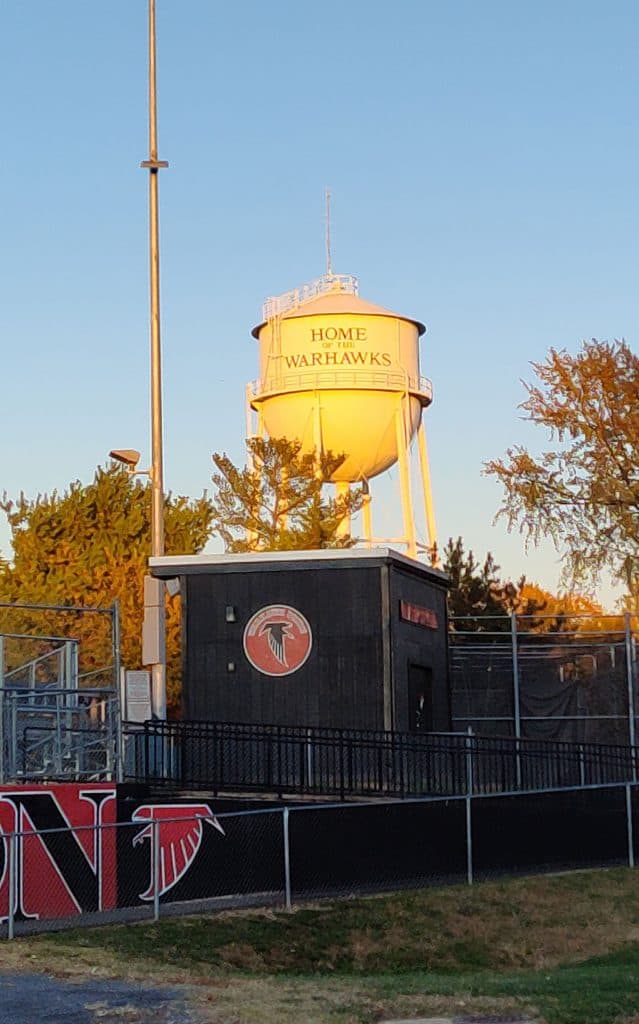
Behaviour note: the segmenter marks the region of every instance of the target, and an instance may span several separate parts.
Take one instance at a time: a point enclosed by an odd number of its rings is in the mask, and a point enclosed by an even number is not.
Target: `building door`
[[[432,668],[413,664],[409,664],[408,671],[409,728],[410,732],[433,732],[433,705],[432,682]]]

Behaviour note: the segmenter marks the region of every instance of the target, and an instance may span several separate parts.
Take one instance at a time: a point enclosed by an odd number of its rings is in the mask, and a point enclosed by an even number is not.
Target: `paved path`
[[[56,979],[43,974],[24,974],[0,972],[0,1024],[34,1024],[42,1020],[49,1024],[199,1024],[195,1012],[187,1007],[183,991],[174,988],[160,989],[138,984],[99,979],[77,981]],[[477,1015],[468,1017],[448,1017],[390,1020],[384,1024],[536,1024],[517,1016],[497,1015]]]
[[[150,988],[141,985],[104,980],[74,982],[52,978],[42,974],[14,974],[2,972],[0,976],[0,1024],[33,1024],[41,1020],[51,1024],[197,1024],[196,1019],[187,1008],[182,995],[178,990]]]

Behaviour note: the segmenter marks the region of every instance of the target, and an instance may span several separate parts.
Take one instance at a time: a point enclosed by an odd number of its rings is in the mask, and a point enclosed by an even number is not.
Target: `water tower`
[[[366,544],[390,542],[405,545],[409,555],[416,557],[418,548],[413,507],[410,465],[411,442],[417,437],[422,491],[428,537],[426,547],[432,548],[436,541],[435,525],[426,440],[422,412],[432,401],[432,383],[420,375],[419,338],[425,331],[424,324],[359,298],[357,278],[329,273],[308,285],[264,302],[262,322],[251,332],[259,342],[260,378],[247,386],[247,436],[285,437],[301,441],[304,450],[346,452],[347,458],[332,479],[340,494],[353,483],[367,482],[398,462],[404,533],[400,538],[377,538],[373,537],[371,499],[364,508],[363,523]],[[345,533],[351,524],[343,523]]]

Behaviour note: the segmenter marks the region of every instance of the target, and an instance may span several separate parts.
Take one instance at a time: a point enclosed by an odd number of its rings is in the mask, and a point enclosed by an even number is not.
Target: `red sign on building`
[[[439,626],[437,614],[431,610],[404,600],[400,600],[400,619],[428,629],[437,630]]]

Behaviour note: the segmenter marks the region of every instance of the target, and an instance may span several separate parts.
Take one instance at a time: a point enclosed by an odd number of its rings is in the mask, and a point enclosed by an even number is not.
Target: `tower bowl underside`
[[[424,400],[417,394],[406,395],[406,391],[367,390],[342,388],[255,395],[251,402],[261,417],[265,429],[271,437],[286,437],[301,442],[303,451],[321,450],[346,455],[345,461],[331,479],[335,482],[353,482],[374,477],[392,466],[399,457],[399,438],[405,436],[407,444],[418,429]]]

